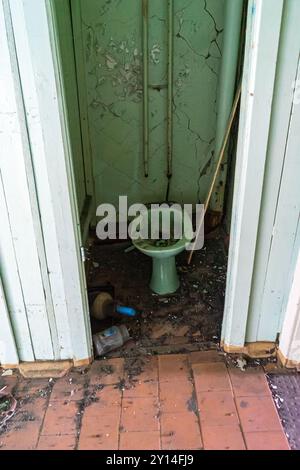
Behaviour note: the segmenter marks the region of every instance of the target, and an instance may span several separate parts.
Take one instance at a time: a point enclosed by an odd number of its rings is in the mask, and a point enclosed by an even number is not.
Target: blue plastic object
[[[116,311],[121,314],[123,315],[130,316],[136,316],[137,312],[134,308],[123,306],[117,305],[116,307]]]

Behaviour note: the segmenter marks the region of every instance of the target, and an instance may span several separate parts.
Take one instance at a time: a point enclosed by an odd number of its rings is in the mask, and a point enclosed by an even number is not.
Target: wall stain
[[[167,3],[156,0],[149,2],[149,137],[149,181],[145,180],[143,172],[142,145],[143,120],[142,115],[143,92],[142,31],[142,10],[140,2],[115,0],[81,0],[83,40],[85,58],[86,90],[89,108],[88,113],[96,185],[97,201],[115,201],[113,194],[128,194],[130,202],[158,200],[165,196],[167,147],[166,143],[167,65],[168,35],[167,30]],[[170,199],[182,202],[197,202],[204,198],[208,188],[216,121],[216,104],[219,70],[222,54],[222,42],[223,0],[217,2],[210,0],[189,0],[175,3],[173,110],[174,119],[173,136],[173,174],[170,189]]]

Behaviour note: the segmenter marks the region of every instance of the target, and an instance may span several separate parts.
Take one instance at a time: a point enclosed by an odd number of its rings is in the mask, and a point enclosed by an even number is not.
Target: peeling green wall
[[[167,166],[167,91],[168,1],[149,0],[149,177],[144,177],[143,155],[142,4],[142,0],[71,0],[77,67],[83,79],[79,81],[79,91],[86,101],[89,138],[93,161],[96,197],[96,203],[111,202],[116,203],[120,194],[127,194],[130,202],[147,202],[165,200],[168,181],[166,174]],[[222,45],[224,6],[224,0],[174,0],[174,49],[173,62],[174,66],[173,131],[173,175],[170,186],[169,200],[183,202],[203,201],[207,193],[211,175],[210,161],[214,144],[216,120],[216,100]]]

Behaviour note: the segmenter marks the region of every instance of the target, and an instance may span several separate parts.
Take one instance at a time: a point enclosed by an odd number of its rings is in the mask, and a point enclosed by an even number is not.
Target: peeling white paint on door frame
[[[283,9],[283,0],[250,0],[248,6],[248,19],[245,52],[245,62],[243,76],[241,107],[234,187],[234,195],[232,212],[231,235],[224,315],[222,330],[222,342],[225,346],[239,348],[243,347],[245,343],[248,314],[257,238],[266,158],[275,79],[276,63],[279,46],[281,24]]]
[[[2,30],[6,45],[10,40],[15,48],[17,64],[13,78],[9,77],[8,83],[9,87],[19,87],[22,92],[13,115],[18,129],[23,129],[22,136],[15,133],[14,129],[6,126],[5,134],[11,143],[19,142],[18,151],[19,160],[11,159],[11,155],[16,155],[16,149],[6,146],[3,161],[14,163],[16,173],[21,168],[26,177],[24,188],[26,195],[19,206],[22,216],[23,203],[30,200],[30,217],[22,227],[26,230],[22,241],[20,236],[20,253],[26,256],[27,252],[24,242],[32,234],[36,250],[38,242],[36,223],[40,224],[42,235],[39,239],[45,258],[45,263],[40,263],[39,268],[35,267],[32,259],[22,264],[20,258],[18,268],[22,267],[21,281],[31,279],[31,269],[47,277],[54,313],[54,323],[57,333],[57,354],[53,355],[53,349],[34,356],[37,359],[47,360],[56,359],[73,359],[76,364],[92,357],[91,333],[83,263],[80,254],[81,241],[79,217],[76,202],[76,196],[62,88],[60,80],[58,54],[55,41],[49,0],[4,0],[3,4],[11,19],[11,31],[3,23]],[[35,325],[33,316],[30,330],[34,352],[45,347],[45,328],[48,322],[44,319],[44,325]],[[24,145],[26,138],[32,165],[29,167]],[[14,185],[13,177],[6,175],[5,184]],[[35,197],[38,201],[37,210],[33,210],[32,202]],[[33,293],[44,286],[41,284],[31,287]],[[48,316],[51,312],[46,307],[45,312]],[[37,335],[31,335],[35,330],[39,331]],[[26,130],[22,127],[22,123],[26,123]],[[27,356],[22,360],[33,360]]]
[[[0,279],[0,364],[8,366],[14,366],[19,363],[19,359],[15,342],[14,335],[12,329],[8,311],[4,292],[1,277]]]
[[[25,158],[27,136],[24,113],[20,96],[19,78],[15,55],[14,41],[11,31],[11,27],[7,1],[0,3],[1,55],[1,68],[0,72],[1,90],[1,131],[0,135],[1,203],[5,213],[1,215],[1,220],[4,224],[1,240],[1,269],[10,269],[9,274],[3,271],[2,276],[5,291],[11,295],[6,299],[11,301],[8,306],[10,315],[15,314],[12,324],[18,338],[24,337],[24,347],[19,348],[23,360],[43,359],[45,357],[53,358],[53,350],[47,314],[47,309],[39,256],[41,248],[36,237],[35,228],[40,219],[32,220],[36,215],[36,207],[32,207],[33,198],[37,195],[29,193],[30,184],[27,179]],[[16,281],[15,289],[18,300],[13,299],[13,285],[6,286],[6,282],[11,282],[14,277]],[[43,341],[40,341],[40,327],[44,333]],[[21,326],[25,327],[21,337]]]
[[[72,164],[70,141],[66,119],[67,116],[59,65],[59,55],[55,39],[54,22],[51,12],[51,6],[49,0],[33,2],[29,0],[22,0],[25,22],[32,59],[32,66],[36,91],[39,107],[39,121],[44,142],[45,161],[47,168],[47,173],[55,222],[56,244],[50,248],[58,250],[61,277],[63,284],[67,310],[68,325],[72,347],[72,358],[76,361],[84,360],[92,356],[92,346],[89,314],[84,267],[81,257],[81,236],[79,216],[77,205],[74,175]]]

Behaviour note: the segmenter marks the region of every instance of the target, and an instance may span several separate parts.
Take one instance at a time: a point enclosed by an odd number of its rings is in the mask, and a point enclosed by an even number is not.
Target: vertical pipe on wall
[[[167,123],[167,175],[169,179],[172,175],[172,158],[173,124],[173,29],[174,20],[173,9],[173,0],[169,0],[168,3],[168,100]]]
[[[240,43],[240,37],[244,2],[245,0],[226,0],[225,7],[224,38],[223,37],[222,59],[219,80],[219,84],[217,104],[217,118],[215,144],[215,155],[218,155],[221,147],[225,132],[226,127],[232,106],[234,95]],[[222,211],[222,201],[218,200],[212,201],[212,209]]]
[[[142,9],[143,31],[143,95],[143,149],[144,171],[144,176],[148,178],[149,167],[148,169],[149,151],[149,122],[148,99],[148,80],[149,76],[148,55],[148,0],[142,0]]]

